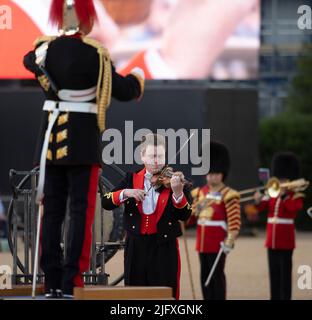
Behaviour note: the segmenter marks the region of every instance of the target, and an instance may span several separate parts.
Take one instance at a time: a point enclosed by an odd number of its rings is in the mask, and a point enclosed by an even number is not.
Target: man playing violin
[[[157,134],[149,134],[143,137],[141,148],[141,159],[145,167],[134,173],[127,173],[123,181],[111,192],[105,194],[102,200],[102,207],[110,211],[124,203],[124,225],[126,232],[126,239],[124,259],[125,277],[125,285],[138,286],[167,286],[173,288],[173,297],[179,300],[179,286],[181,269],[178,238],[182,234],[179,222],[188,220],[191,214],[191,197],[184,180],[183,172],[172,172],[164,178],[162,171],[165,166],[166,149],[165,138]],[[168,184],[158,182],[167,180]]]

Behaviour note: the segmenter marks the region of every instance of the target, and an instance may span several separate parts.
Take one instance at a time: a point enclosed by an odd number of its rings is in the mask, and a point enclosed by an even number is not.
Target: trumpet
[[[267,195],[271,198],[277,198],[281,193],[282,189],[284,189],[291,190],[296,192],[303,191],[307,189],[310,183],[310,182],[304,179],[299,179],[287,182],[283,182],[283,183],[277,178],[275,177],[271,177],[273,178],[270,178],[265,186],[247,189],[239,192],[242,197],[241,196],[240,202],[245,202],[250,201],[254,199],[254,195],[249,195],[250,193],[254,193],[257,191],[262,191],[264,190],[266,195]]]

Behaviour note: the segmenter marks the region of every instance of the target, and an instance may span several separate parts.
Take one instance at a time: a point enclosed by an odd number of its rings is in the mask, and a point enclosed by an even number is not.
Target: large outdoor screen
[[[237,79],[241,80],[258,78],[258,62],[260,17],[259,0],[95,0],[98,20],[90,36],[100,41],[109,49],[116,68],[122,73],[126,73],[135,66],[143,67],[148,79],[213,79],[220,80]],[[0,7],[0,79],[23,79],[32,78],[31,74],[25,70],[22,63],[24,54],[30,50],[35,39],[42,34],[55,35],[58,31],[52,28],[48,21],[49,11],[51,0],[1,0]]]

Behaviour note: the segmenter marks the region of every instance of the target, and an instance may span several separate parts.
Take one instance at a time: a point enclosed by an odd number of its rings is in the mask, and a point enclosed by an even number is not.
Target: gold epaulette
[[[96,49],[103,48],[104,50],[103,44],[98,41],[91,38],[85,37],[83,37],[83,42],[87,44],[96,48]]]
[[[225,203],[230,201],[231,200],[235,198],[239,199],[240,197],[240,196],[239,192],[233,189],[229,189],[229,191],[225,194],[224,199],[224,201]]]
[[[300,198],[304,198],[305,196],[305,194],[300,192],[296,192],[293,196],[292,199],[294,200]]]
[[[43,35],[45,36],[41,36],[36,39],[33,44],[36,48],[40,43],[49,42],[50,42],[56,39],[58,37],[54,36],[49,36]]]
[[[83,42],[87,44],[96,48],[99,55],[99,73],[97,86],[96,99],[97,104],[98,108],[98,116],[97,114],[98,125],[100,132],[105,131],[105,121],[106,111],[109,106],[111,101],[112,87],[112,68],[110,56],[108,50],[99,42],[95,40],[90,38],[84,37]]]

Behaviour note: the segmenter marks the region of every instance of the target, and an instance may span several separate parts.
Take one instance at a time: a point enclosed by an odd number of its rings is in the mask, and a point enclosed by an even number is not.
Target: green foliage
[[[306,46],[303,52],[303,56],[298,62],[298,68],[296,76],[292,79],[292,87],[288,98],[286,102],[287,112],[296,112],[310,115],[312,112],[312,46]]]

